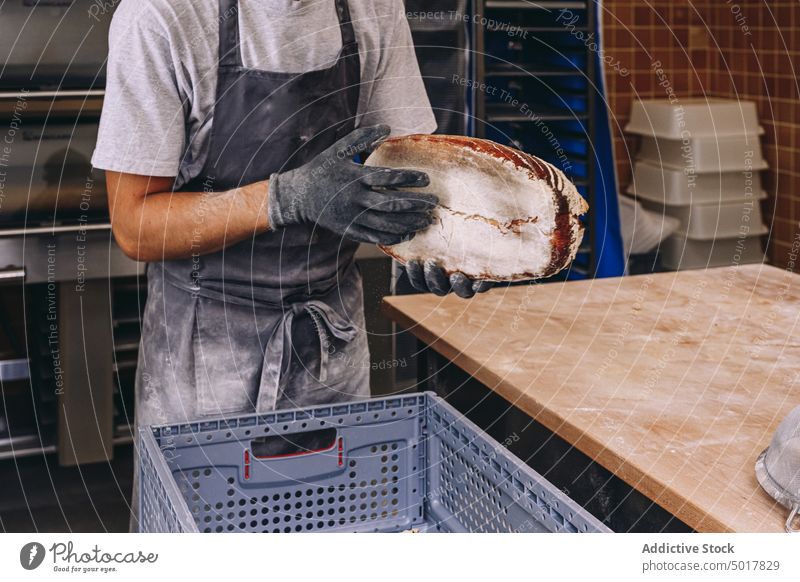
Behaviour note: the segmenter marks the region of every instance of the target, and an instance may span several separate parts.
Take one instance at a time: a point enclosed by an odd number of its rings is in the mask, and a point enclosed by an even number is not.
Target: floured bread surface
[[[434,212],[435,222],[408,242],[380,248],[386,253],[402,263],[412,259],[436,259],[448,273],[459,272],[478,280],[511,281],[549,277],[564,269],[574,258],[583,236],[583,227],[578,218],[588,210],[588,205],[565,175],[551,164],[515,149],[477,138],[436,135],[412,135],[386,140],[366,161],[365,165],[420,170],[430,175],[430,185],[420,191],[435,194],[440,200]]]

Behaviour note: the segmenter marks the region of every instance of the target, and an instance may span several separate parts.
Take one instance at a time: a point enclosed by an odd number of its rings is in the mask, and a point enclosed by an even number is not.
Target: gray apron
[[[148,265],[148,298],[144,314],[136,386],[136,425],[189,421],[199,418],[255,412],[363,398],[369,395],[369,356],[364,322],[361,277],[353,258],[358,245],[313,225],[300,225],[262,234],[213,254]],[[347,0],[335,0],[342,38],[342,50],[332,67],[300,74],[245,69],[241,62],[238,21],[237,0],[219,0],[219,69],[209,153],[200,175],[187,184],[176,184],[176,189],[204,195],[267,179],[271,174],[299,167],[354,129],[359,95],[360,60]],[[134,516],[139,484],[134,480]]]

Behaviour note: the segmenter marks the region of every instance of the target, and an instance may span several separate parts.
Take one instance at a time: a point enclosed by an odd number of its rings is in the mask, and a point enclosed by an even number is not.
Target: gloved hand
[[[474,281],[462,273],[454,273],[448,277],[447,273],[434,261],[428,260],[423,263],[417,260],[410,260],[405,265],[410,282],[415,289],[424,292],[431,292],[442,297],[452,291],[462,298],[471,298],[477,293],[487,292],[494,284],[490,281]]]
[[[432,221],[431,211],[439,200],[431,194],[396,190],[400,188],[426,187],[430,180],[424,172],[364,166],[351,161],[356,153],[369,151],[390,134],[390,128],[385,125],[356,129],[298,169],[271,175],[269,185],[269,218],[272,229],[294,224],[314,224],[355,241],[391,245],[411,239],[414,233],[429,226]]]

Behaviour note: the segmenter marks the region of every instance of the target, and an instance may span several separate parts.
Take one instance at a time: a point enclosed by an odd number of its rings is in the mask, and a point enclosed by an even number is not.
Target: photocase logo
[[[20,552],[20,562],[23,568],[27,570],[33,570],[40,566],[45,557],[45,549],[43,545],[37,542],[30,542],[23,546]]]

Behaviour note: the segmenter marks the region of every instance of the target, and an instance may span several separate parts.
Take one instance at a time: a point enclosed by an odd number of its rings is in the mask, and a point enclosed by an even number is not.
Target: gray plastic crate
[[[144,427],[139,432],[141,493],[138,511],[141,532],[241,532],[362,531],[394,532],[407,530],[461,532],[591,532],[610,530],[433,393],[410,395],[184,424]]]

